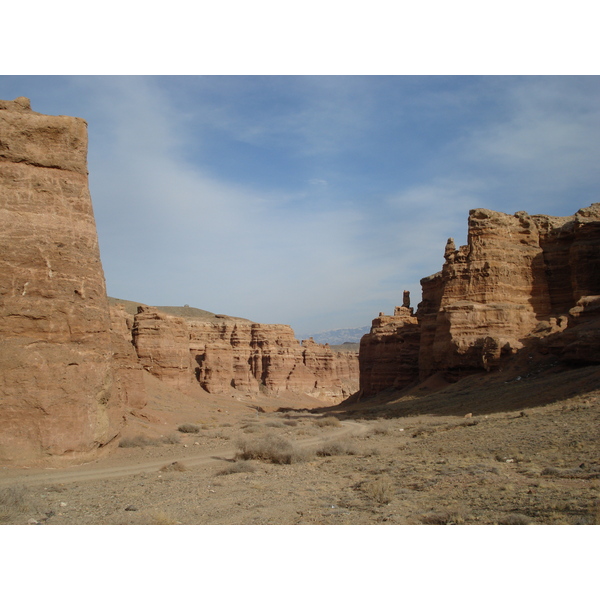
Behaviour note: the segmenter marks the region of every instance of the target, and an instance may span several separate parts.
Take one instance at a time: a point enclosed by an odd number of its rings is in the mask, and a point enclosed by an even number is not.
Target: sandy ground
[[[588,391],[526,409],[461,416],[431,414],[395,416],[403,402],[381,406],[354,406],[352,412],[335,406],[322,412],[326,414],[258,412],[252,403],[257,399],[190,398],[166,388],[158,382],[151,402],[141,415],[131,418],[122,444],[110,457],[89,464],[60,469],[3,469],[0,473],[0,522],[7,524],[569,524],[600,524],[600,394]],[[281,398],[261,399],[273,411]],[[181,424],[196,425],[189,434],[176,431]],[[458,397],[464,398],[464,385]]]

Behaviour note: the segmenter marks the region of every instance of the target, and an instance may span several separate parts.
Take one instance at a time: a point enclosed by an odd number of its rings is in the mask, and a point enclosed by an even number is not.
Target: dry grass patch
[[[503,525],[526,525],[531,524],[531,520],[528,516],[518,513],[513,513],[503,518],[498,521],[498,524]]]
[[[287,440],[275,435],[269,435],[260,439],[240,439],[237,444],[239,449],[237,457],[243,460],[248,460],[252,459],[261,460],[278,464],[292,464],[306,460],[312,455],[307,451],[299,448]]]
[[[32,507],[27,498],[25,489],[21,486],[14,486],[0,490],[0,523],[6,523],[12,520],[19,515],[29,512],[32,508]]]
[[[384,475],[365,482],[361,485],[361,489],[366,496],[371,499],[380,504],[389,504],[394,498],[394,488],[393,483],[390,477],[386,475]]]
[[[391,434],[392,430],[389,423],[378,423],[372,427],[369,432],[370,434],[379,435],[386,435]]]
[[[346,440],[336,440],[324,444],[319,448],[318,448],[316,452],[318,456],[352,455],[358,454],[358,450],[355,444]]]
[[[216,475],[220,476],[238,473],[248,473],[256,471],[256,467],[248,462],[234,462],[224,469],[217,472]]]
[[[321,427],[340,427],[341,423],[337,417],[333,416],[328,416],[326,417],[319,418],[314,421],[314,425]]]
[[[119,447],[124,448],[155,446],[159,445],[161,440],[157,438],[149,438],[144,435],[136,435],[138,436],[128,437],[122,438],[119,443]]]
[[[421,523],[427,525],[460,525],[465,524],[465,518],[461,511],[454,511],[431,512],[421,515],[420,518]]]
[[[178,431],[184,433],[199,433],[200,431],[200,427],[194,424],[188,423],[184,423],[186,424],[183,424],[178,427]]]

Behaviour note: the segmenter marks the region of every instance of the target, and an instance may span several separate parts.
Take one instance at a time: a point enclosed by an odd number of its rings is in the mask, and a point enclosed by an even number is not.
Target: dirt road
[[[129,464],[121,464],[124,460],[117,457],[111,457],[83,465],[58,470],[42,469],[3,469],[0,473],[0,487],[15,485],[37,485],[62,484],[91,481],[136,475],[154,472],[165,466],[165,457],[144,460]],[[236,453],[235,447],[231,446],[217,451],[213,449],[194,454],[184,453],[184,448],[175,456],[170,456],[169,459],[179,462],[188,468],[212,464],[218,464],[224,461],[232,461]],[[366,425],[352,421],[344,421],[339,428],[325,435],[321,435],[297,442],[298,447],[310,448],[318,445],[349,434],[360,435],[368,429]]]

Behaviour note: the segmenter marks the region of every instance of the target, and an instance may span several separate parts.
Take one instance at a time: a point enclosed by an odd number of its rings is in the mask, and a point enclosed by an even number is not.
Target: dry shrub
[[[598,525],[600,525],[600,499],[596,499],[594,503],[591,513],[593,517],[593,524]]]
[[[377,447],[372,447],[364,451],[363,456],[368,457],[376,456],[380,456],[381,454],[381,450]]]
[[[316,452],[318,456],[350,455],[356,455],[358,451],[356,446],[350,442],[345,440],[336,440],[323,444]]]
[[[391,433],[391,429],[389,424],[387,423],[379,423],[375,425],[370,429],[370,434],[381,435],[386,435]]]
[[[441,512],[431,512],[420,516],[421,523],[427,525],[460,525],[466,523],[462,512],[458,511],[443,511]]]
[[[161,471],[165,472],[172,471],[176,471],[180,472],[187,471],[187,469],[184,464],[181,463],[177,461],[174,462],[168,465],[163,466],[160,470]]]
[[[293,419],[287,419],[283,421],[284,425],[293,427],[298,426],[298,421]]]
[[[269,421],[264,422],[264,426],[276,428],[281,428],[285,427],[285,423],[281,421],[274,420]]]
[[[165,444],[179,444],[180,442],[180,436],[175,433],[170,433],[168,434],[162,438],[162,442]]]
[[[430,427],[419,427],[413,432],[412,436],[413,438],[426,437],[433,434],[435,431],[435,429]]]
[[[330,426],[335,427],[340,427],[341,423],[337,417],[332,416],[325,417],[319,418],[314,421],[315,425],[322,427],[326,427]]]
[[[235,462],[224,469],[217,472],[216,475],[220,476],[238,473],[246,473],[255,472],[256,468],[252,464],[245,462]]]
[[[0,523],[5,523],[13,519],[17,516],[31,510],[32,508],[26,497],[26,490],[21,486],[14,486],[0,490]]]
[[[503,525],[527,525],[531,523],[531,519],[525,515],[518,513],[512,513],[498,521],[498,524]]]
[[[300,449],[289,441],[276,435],[268,435],[261,439],[250,440],[246,439],[238,440],[238,444],[239,451],[236,457],[245,460],[255,459],[279,464],[293,464],[307,459],[310,455],[307,451]]]
[[[182,432],[183,433],[199,433],[200,431],[200,427],[194,424],[188,423],[184,423],[186,424],[183,424],[178,427],[178,431]]]
[[[155,446],[159,444],[160,440],[156,438],[149,438],[144,435],[138,435],[133,437],[126,437],[121,439],[119,443],[119,447],[125,448],[138,447]]]
[[[371,499],[380,504],[388,504],[394,499],[394,488],[392,480],[389,476],[384,475],[366,482],[361,485],[361,490]]]
[[[258,433],[262,431],[263,431],[263,429],[262,425],[258,425],[252,424],[253,425],[248,425],[243,427],[242,429],[244,433],[251,434]]]

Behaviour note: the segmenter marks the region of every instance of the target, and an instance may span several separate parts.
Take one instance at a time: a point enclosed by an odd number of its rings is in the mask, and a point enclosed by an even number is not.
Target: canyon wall
[[[26,97],[0,102],[0,462],[8,464],[48,460],[83,460],[94,456],[116,438],[123,421],[121,398],[114,384],[109,310],[87,177],[87,124],[81,119],[62,116],[47,116],[32,111]]]
[[[260,324],[188,308],[185,318],[168,315],[144,305],[133,316],[120,306],[109,307],[89,189],[87,167],[87,125],[82,119],[34,113],[26,97],[0,103],[0,464],[58,464],[92,459],[105,449],[115,446],[127,413],[134,413],[145,406],[144,370],[182,391],[198,385],[210,392],[297,392],[335,403],[358,390],[358,354],[340,353],[309,340],[299,344],[289,326]]]
[[[131,326],[131,341],[142,367],[155,376],[183,390],[190,385],[199,385],[210,393],[221,394],[235,391],[254,394],[259,392],[272,393],[287,391],[311,395],[322,400],[337,402],[358,391],[358,358],[356,352],[334,352],[328,345],[317,344],[310,339],[300,343],[295,339],[293,330],[287,325],[261,324],[233,317],[219,316],[212,318],[174,317],[152,307],[140,306]],[[123,311],[118,327],[123,331],[126,315]]]
[[[393,316],[387,316],[382,313],[373,321],[370,333],[363,336],[361,340],[359,353],[360,361],[360,389],[364,394],[369,395],[388,388],[402,388],[414,381],[418,375],[418,361],[420,338],[420,331],[417,318],[410,307],[410,299],[406,291],[404,306],[396,307]]]
[[[598,317],[598,297],[600,293],[600,204],[594,204],[570,217],[531,216],[524,212],[509,215],[485,209],[470,210],[468,242],[457,249],[451,238],[445,247],[443,270],[421,280],[423,298],[416,313],[418,334],[405,326],[415,327],[413,320],[408,322],[399,314],[383,324],[380,318],[375,320],[370,334],[361,341],[360,364],[361,388],[367,396],[390,387],[400,388],[442,371],[450,378],[498,368],[503,361],[534,341],[547,338],[545,342],[535,344],[572,361],[592,361],[598,350],[592,351],[595,341],[593,320]],[[404,331],[409,331],[413,343],[407,345]],[[414,371],[415,361],[418,365],[418,376],[405,376]]]

